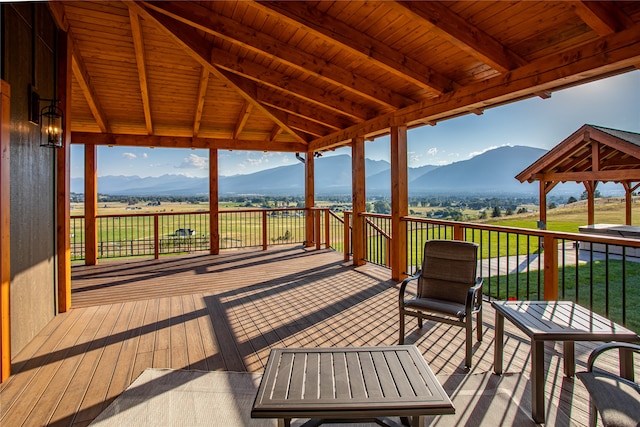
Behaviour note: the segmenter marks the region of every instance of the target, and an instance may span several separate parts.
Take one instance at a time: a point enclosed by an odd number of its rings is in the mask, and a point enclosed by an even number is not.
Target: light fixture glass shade
[[[53,148],[63,147],[63,113],[56,105],[56,101],[53,101],[52,103],[41,110],[40,120],[41,134],[41,146]]]

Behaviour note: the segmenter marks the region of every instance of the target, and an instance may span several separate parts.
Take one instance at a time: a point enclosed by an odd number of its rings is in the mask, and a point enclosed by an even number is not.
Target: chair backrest
[[[446,240],[430,240],[425,243],[421,277],[418,280],[418,298],[433,298],[465,304],[468,289],[475,284],[477,267],[477,244],[470,242]]]

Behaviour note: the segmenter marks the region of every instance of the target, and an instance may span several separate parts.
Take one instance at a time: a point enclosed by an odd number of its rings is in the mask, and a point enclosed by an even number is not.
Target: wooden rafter
[[[555,53],[532,62],[505,75],[501,75],[461,88],[432,100],[421,102],[409,107],[377,117],[364,123],[355,125],[313,141],[309,146],[314,152],[346,144],[352,138],[358,135],[367,135],[382,132],[397,123],[406,123],[410,125],[414,122],[436,121],[466,113],[471,109],[478,107],[482,108],[532,96],[541,91],[546,91],[589,80],[589,71],[597,68],[600,73],[611,72],[634,66],[640,59],[640,24],[631,29],[582,45],[561,53]]]
[[[330,110],[333,114],[349,117],[353,122],[361,122],[368,118],[375,116],[377,112],[357,103],[350,102],[341,96],[335,96],[307,83],[288,77],[283,73],[277,72],[259,64],[244,60],[221,49],[212,48],[211,56],[213,64],[217,67],[260,83],[299,99],[313,104],[324,109]]]
[[[83,132],[72,132],[72,144],[90,144],[112,146],[185,148],[207,149],[212,148],[229,150],[234,149],[256,151],[263,151],[265,148],[265,141],[261,140],[246,140],[214,138],[164,136],[121,134],[114,134]],[[269,149],[274,151],[289,152],[304,152],[307,148],[306,144],[298,142],[283,142],[274,140],[269,142]]]
[[[208,84],[209,78],[209,70],[203,66],[201,72],[199,83],[195,114],[194,120],[193,133],[194,137],[198,136],[199,130],[200,129],[202,116]]]
[[[148,7],[207,33],[223,39],[233,44],[247,49],[251,51],[286,64],[304,73],[326,81],[344,90],[349,91],[377,103],[383,108],[398,108],[409,105],[414,101],[401,95],[383,88],[376,83],[316,56],[299,50],[268,35],[247,27],[233,20],[220,15],[211,14],[209,9],[203,6],[191,3],[179,2],[147,2]]]
[[[153,134],[153,126],[151,114],[151,110],[147,80],[146,64],[142,31],[138,14],[130,6],[129,13],[134,47],[140,85],[141,99],[143,106],[145,120],[146,130],[149,135]]]
[[[72,43],[72,71],[74,76],[80,87],[91,112],[101,132],[110,132],[110,128],[106,117],[91,83],[91,79],[85,65],[81,55],[78,51],[75,43]],[[69,34],[72,40],[72,35],[69,30]]]
[[[190,56],[202,65],[208,68],[211,73],[218,78],[226,82],[236,89],[239,94],[248,101],[252,103],[262,112],[285,129],[300,142],[306,143],[306,140],[295,131],[282,122],[278,115],[272,113],[269,109],[264,107],[249,94],[235,85],[224,73],[211,64],[210,59],[210,45],[194,33],[181,32],[177,22],[163,15],[152,10],[148,10],[134,2],[128,2],[127,4],[130,8],[134,8],[137,14],[142,16],[152,22],[175,42]]]
[[[481,60],[495,69],[503,73],[526,64],[525,60],[501,44],[489,35],[482,31],[451,11],[445,4],[435,1],[399,1],[394,3],[402,8],[402,12],[411,14],[420,19],[427,26],[439,35],[469,54]]]
[[[244,128],[250,115],[253,108],[253,104],[245,102],[239,114],[233,134],[233,139],[238,139]]]
[[[275,141],[278,136],[282,133],[282,129],[279,125],[275,124],[270,133],[270,136],[269,141],[271,142]]]
[[[258,88],[257,95],[258,102],[279,109],[325,126],[333,131],[341,129],[354,123],[345,118],[331,114],[331,112],[313,105],[293,101],[292,99],[281,94],[266,90],[263,88]]]
[[[625,28],[630,24],[626,18],[618,10],[614,2],[574,1],[575,12],[584,22],[601,36],[607,36]]]
[[[350,25],[321,13],[316,9],[310,7],[304,2],[260,2],[253,3],[262,8],[267,8],[277,13],[280,17],[285,18],[298,25],[302,24],[307,29],[326,42],[334,44],[338,44],[347,49],[353,54],[363,57],[381,67],[387,72],[401,77],[426,90],[439,94],[445,93],[453,89],[454,83],[449,79],[410,57],[378,41],[359,32]]]

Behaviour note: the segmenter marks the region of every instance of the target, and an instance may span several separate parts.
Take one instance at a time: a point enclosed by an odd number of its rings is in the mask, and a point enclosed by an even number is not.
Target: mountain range
[[[508,195],[519,196],[538,196],[538,184],[521,183],[515,179],[516,175],[547,152],[543,149],[523,146],[503,146],[483,153],[466,160],[443,166],[428,165],[408,169],[409,194],[413,196],[452,194],[486,196]],[[98,178],[98,192],[102,194],[132,196],[195,196],[208,194],[208,178],[198,178],[168,174],[156,177],[120,176],[102,176]],[[299,196],[304,194],[304,164],[282,166],[248,174],[219,177],[219,195],[233,195],[250,194]],[[348,154],[316,158],[315,164],[315,191],[317,195],[351,194],[351,158]],[[367,196],[388,196],[390,192],[390,165],[387,161],[365,160]],[[564,190],[567,194],[580,195],[584,189],[581,184],[563,184]],[[83,178],[73,178],[71,182],[71,192],[84,193]]]

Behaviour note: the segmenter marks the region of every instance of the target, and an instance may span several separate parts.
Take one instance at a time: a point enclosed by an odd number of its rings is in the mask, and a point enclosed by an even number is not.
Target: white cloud
[[[430,156],[436,156],[438,153],[438,149],[435,147],[428,149],[427,152]]]
[[[206,157],[199,156],[195,154],[190,154],[189,157],[183,159],[182,163],[175,168],[182,169],[203,169],[207,168],[208,162],[208,158]]]
[[[494,145],[489,147],[484,148],[483,150],[471,152],[469,153],[468,158],[471,158],[484,153],[488,151],[493,150],[500,147],[510,146],[510,144],[505,144],[498,146]]]
[[[129,160],[133,160],[133,159],[137,158],[137,155],[133,153],[127,152],[123,153],[122,152],[122,157]]]
[[[147,157],[148,159],[148,154],[146,153],[142,153],[142,158],[146,159]]]

